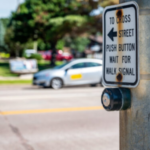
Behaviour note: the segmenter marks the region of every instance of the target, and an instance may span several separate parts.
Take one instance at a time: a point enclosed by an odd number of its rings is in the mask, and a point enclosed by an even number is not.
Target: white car
[[[44,87],[48,87],[50,86],[54,89],[58,89],[64,87],[62,86],[76,85],[80,85],[89,84],[93,86],[102,82],[102,60],[96,59],[76,59],[69,62],[51,69],[44,70],[34,74],[33,81],[33,85],[40,85]]]

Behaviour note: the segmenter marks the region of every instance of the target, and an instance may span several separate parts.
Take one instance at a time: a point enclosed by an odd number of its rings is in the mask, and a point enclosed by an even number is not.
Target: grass
[[[0,80],[0,85],[13,84],[32,84],[32,80]]]
[[[7,61],[0,61],[0,77],[16,77],[20,76],[11,72],[9,66],[9,62]],[[5,84],[30,84],[33,82],[30,80],[23,80],[18,79],[14,80],[0,80],[0,85]],[[49,61],[45,61],[43,60],[38,62],[38,67],[39,71],[46,69],[50,69],[51,67],[50,68],[50,63]],[[56,66],[60,65],[64,62],[59,61],[56,61]]]
[[[5,77],[16,77],[19,75],[11,73],[10,69],[9,68],[9,63],[5,61],[0,61],[0,76]]]
[[[9,62],[7,61],[0,61],[0,76],[5,77],[17,77],[18,75],[11,72],[9,66]],[[38,62],[38,67],[39,71],[46,69],[52,68],[50,66],[50,62],[49,61],[45,61],[43,60]],[[56,61],[56,66],[60,65],[64,62],[61,61]]]

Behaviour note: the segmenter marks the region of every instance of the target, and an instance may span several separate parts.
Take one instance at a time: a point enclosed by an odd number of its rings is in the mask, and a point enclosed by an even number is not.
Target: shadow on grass
[[[12,73],[11,72],[9,67],[9,63],[7,62],[0,62],[0,76],[7,77],[11,77],[9,76],[13,77],[17,77],[19,75]]]
[[[15,74],[10,71],[9,62],[1,62],[0,60],[0,76],[5,77],[16,77],[20,75]],[[41,60],[43,61],[38,62],[38,67],[39,71],[46,69],[50,69],[53,67],[50,67],[50,62],[48,61]],[[56,61],[56,65],[60,65],[64,62],[61,61]]]

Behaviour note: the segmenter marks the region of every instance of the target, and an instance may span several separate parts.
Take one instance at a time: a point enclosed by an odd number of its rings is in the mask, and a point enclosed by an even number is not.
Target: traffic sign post
[[[139,83],[140,78],[139,75],[139,55],[138,34],[138,18],[139,14],[138,13],[139,11],[137,3],[133,2],[130,2],[122,4],[106,7],[104,12],[103,15],[103,40],[104,38],[103,45],[103,84],[107,86],[126,87],[136,87]]]
[[[120,111],[120,150],[149,150],[150,148],[150,0],[135,0],[138,4],[140,9],[139,14],[139,46],[140,44],[139,50],[140,62],[139,60],[140,72],[140,80],[139,85],[135,88],[130,89],[131,93],[131,108],[127,110],[123,111]],[[120,3],[125,4],[124,2],[132,1],[130,0],[120,0]]]
[[[103,93],[101,98],[103,106],[110,111],[115,109],[115,110],[120,110],[120,150],[150,150],[150,85],[150,22],[150,0],[120,0],[120,5],[109,7],[106,8],[103,17],[104,51],[104,55],[103,79],[104,85],[109,86],[117,86],[120,88],[109,88],[105,89]],[[130,92],[125,88],[121,87],[131,87]],[[125,105],[127,110],[119,109],[122,107],[123,109]],[[134,2],[138,3],[140,9],[138,11],[138,5]],[[138,28],[138,17],[139,19],[139,29]],[[131,68],[129,72],[126,68]],[[140,47],[141,48],[137,47],[139,42]],[[138,29],[140,34],[138,36]],[[108,69],[106,68],[115,68],[113,69]],[[126,69],[117,69],[119,68],[124,68]],[[140,61],[138,56],[138,55],[140,56]],[[140,79],[139,76],[139,71],[140,73]],[[118,107],[116,109],[116,104]]]

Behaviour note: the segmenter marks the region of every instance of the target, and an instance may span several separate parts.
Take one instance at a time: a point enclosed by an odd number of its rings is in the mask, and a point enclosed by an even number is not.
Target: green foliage
[[[39,38],[41,38],[44,42],[45,43],[49,42],[55,44],[56,46],[57,41],[62,38],[65,34],[71,32],[73,28],[80,27],[86,22],[86,18],[82,15],[80,15],[81,9],[82,11],[81,3],[76,1],[76,0],[69,1],[63,0],[50,0],[52,1],[46,0],[26,0],[25,3],[21,4],[19,9],[18,11],[13,13],[12,16],[9,26],[13,26],[13,30],[15,34],[13,38],[14,41],[19,41],[22,43],[26,43],[30,39],[35,40]]]
[[[102,0],[99,2],[100,6],[105,7],[112,5],[115,5],[119,3],[119,0],[110,0],[104,1]]]
[[[5,28],[6,30],[7,25],[8,27],[9,19],[7,18],[1,18],[0,20],[2,21]]]
[[[39,41],[38,46],[39,50],[58,49],[62,49],[64,44],[61,40],[66,34],[73,35],[77,35],[82,33],[85,32],[85,25],[87,24],[88,20],[88,11],[89,9],[85,7],[87,9],[83,9],[82,4],[83,3],[76,1],[78,0],[67,0],[69,1],[63,0],[27,0],[22,4],[21,4],[17,11],[12,13],[12,14],[7,31],[5,37],[5,41],[9,49],[12,56],[20,56],[23,51],[23,50],[27,48],[27,43],[29,43],[29,41]]]
[[[74,38],[70,39],[72,38],[65,38],[66,44],[67,47],[71,47],[71,49],[73,49],[79,52],[83,52],[86,48],[86,47],[90,42],[90,40],[88,38],[84,37],[78,37]]]
[[[40,40],[42,39],[38,40],[38,50],[50,50],[51,46],[50,43],[46,43],[42,40]]]
[[[8,53],[3,53],[5,52],[1,53],[0,54],[0,58],[9,58],[10,56],[10,54]]]
[[[88,0],[60,0],[27,0],[21,4],[17,11],[12,13],[11,19],[9,23],[9,27],[7,32],[7,36],[5,36],[6,41],[9,49],[15,49],[12,51],[16,53],[21,53],[26,45],[30,41],[39,41],[40,38],[42,42],[39,42],[38,47],[41,50],[53,49],[57,48],[59,49],[63,47],[63,42],[60,40],[66,36],[66,35],[72,37],[76,37],[81,35],[85,33],[90,34],[94,34],[98,31],[102,31],[102,20],[101,16],[91,17],[89,15],[90,11],[94,8],[98,8],[96,7],[104,1],[100,0],[98,1]],[[76,47],[79,51],[83,51],[84,44],[78,44],[78,47]],[[74,42],[80,43],[78,40]],[[108,0],[108,3],[112,0]]]
[[[50,69],[49,61],[43,60],[39,61],[38,62],[38,67],[39,71],[46,69]],[[64,64],[63,63],[63,61],[56,61],[56,66]]]
[[[4,38],[6,31],[7,24],[9,20],[10,19],[2,18],[0,20],[0,52],[7,52],[7,47],[5,43]]]
[[[15,43],[12,39],[15,37],[15,33],[13,31],[12,27],[11,27],[7,29],[5,36],[5,42],[8,48],[8,52],[9,52],[11,56],[17,56],[15,57],[20,56],[20,52],[21,54],[25,46],[25,44],[21,44],[19,41],[15,41]]]
[[[56,49],[61,50],[63,50],[65,44],[64,40],[59,40],[56,45]]]
[[[36,53],[37,54],[31,54],[31,56],[29,57],[25,55],[23,56],[27,59],[35,59],[39,61],[43,59],[41,55]]]
[[[38,67],[39,71],[46,69],[49,69],[50,68],[49,61],[45,61],[44,59],[39,61],[38,62]]]
[[[4,77],[8,77],[13,76],[11,77],[16,76],[18,75],[11,73],[9,66],[9,63],[7,62],[1,62],[0,60],[0,76]]]
[[[8,49],[7,45],[0,45],[0,54],[1,52],[8,53]]]
[[[13,27],[8,27],[10,28],[7,28],[5,36],[5,42],[7,46],[8,52],[9,52],[11,56],[17,56],[15,57],[22,56],[25,49],[32,49],[33,47],[33,43],[30,39],[27,43],[22,43],[18,40],[19,41],[15,41],[13,40],[16,35],[13,30]]]

